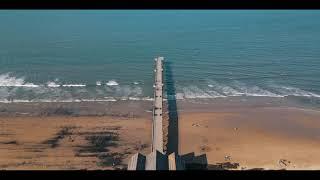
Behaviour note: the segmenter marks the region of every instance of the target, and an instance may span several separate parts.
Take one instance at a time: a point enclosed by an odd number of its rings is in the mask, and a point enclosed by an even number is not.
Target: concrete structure
[[[143,155],[139,153],[137,153],[132,156],[128,165],[128,170],[145,170],[146,157]]]
[[[185,168],[183,161],[181,157],[181,156],[178,155],[174,153],[171,153],[168,157],[168,166],[169,170],[184,170]]]
[[[158,151],[154,151],[152,152],[146,156],[146,159],[145,170],[168,170],[168,157],[164,154]]]
[[[183,170],[184,166],[183,162],[180,156],[173,153],[169,155],[164,154],[163,149],[163,128],[162,124],[163,118],[163,63],[164,57],[155,58],[155,71],[154,69],[155,74],[154,95],[153,113],[152,130],[152,138],[151,153],[146,156],[139,153],[137,153],[130,158],[128,165],[128,170]]]
[[[162,111],[163,103],[163,85],[162,81],[163,75],[163,69],[162,65],[163,57],[160,57],[155,59],[156,63],[155,74],[154,95],[153,116],[152,138],[152,147],[151,151],[158,151],[162,153],[163,153],[163,131],[162,127],[163,115],[162,116],[163,110]]]

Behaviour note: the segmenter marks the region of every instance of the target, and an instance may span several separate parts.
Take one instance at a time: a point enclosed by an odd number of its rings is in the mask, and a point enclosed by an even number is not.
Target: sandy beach
[[[16,169],[125,169],[130,155],[139,152],[146,154],[150,152],[151,136],[151,113],[148,109],[151,102],[115,102],[111,104],[74,103],[66,104],[28,104],[1,104],[2,112],[0,119],[0,169]],[[252,169],[320,169],[319,141],[320,137],[320,111],[316,109],[309,109],[282,103],[269,103],[263,98],[261,102],[256,100],[237,105],[242,99],[233,99],[232,103],[221,103],[225,101],[216,100],[212,103],[204,102],[200,104],[192,102],[178,102],[178,129],[179,155],[186,155],[192,153],[207,160],[208,169],[220,170],[225,169],[231,170]],[[71,108],[78,109],[77,114],[72,113]],[[52,113],[44,113],[39,106]],[[20,114],[13,113],[19,110]],[[169,124],[165,123],[164,129]],[[69,112],[64,110],[69,108]]]
[[[143,119],[106,117],[16,117],[14,118],[1,118],[0,153],[0,165],[1,169],[51,169],[55,170],[60,169],[121,169],[126,168],[127,156],[137,151],[147,152],[150,148],[150,138],[151,134],[149,130],[151,125],[149,120]]]
[[[249,109],[242,113],[236,112],[224,113],[185,113],[180,115],[179,130],[180,154],[184,154],[193,152],[197,155],[206,154],[209,169],[310,169],[320,169],[320,157],[318,153],[320,149],[319,138],[320,140],[320,134],[318,130],[320,126],[319,119],[320,112],[306,112],[302,110],[288,109],[256,108],[258,109]],[[279,118],[275,119],[275,114],[279,114]]]
[[[229,170],[320,170],[320,14],[319,10],[225,10],[221,11],[188,9],[182,11],[142,10],[133,11],[123,9],[114,11],[88,10],[84,11],[18,10],[0,12],[0,171],[13,170],[132,170],[140,169]],[[131,158],[136,152],[144,155]]]

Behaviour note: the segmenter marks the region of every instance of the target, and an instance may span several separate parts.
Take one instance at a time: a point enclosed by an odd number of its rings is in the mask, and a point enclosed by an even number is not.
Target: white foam
[[[115,80],[111,80],[107,82],[106,85],[111,86],[115,86],[119,85]]]
[[[223,97],[227,97],[215,91],[211,90],[205,90],[208,95],[209,93],[210,97],[210,98]]]
[[[134,97],[141,96],[142,94],[142,88],[138,86],[133,86],[133,87],[128,85],[125,85],[121,86],[116,86],[115,88],[111,89],[111,92],[117,97]]]
[[[96,84],[97,86],[101,86],[102,85],[101,81],[97,81]]]
[[[61,86],[65,87],[84,87],[87,85],[83,84],[65,84]]]
[[[47,82],[47,86],[50,87],[60,87],[61,85],[54,83],[56,82],[49,82],[51,81]]]
[[[127,99],[132,100],[142,100],[140,98],[136,97],[130,97]]]
[[[183,90],[185,99],[186,98],[191,98],[189,99],[198,98],[212,98],[212,95],[209,94],[199,88],[195,86],[187,86],[189,87],[184,87]]]
[[[130,96],[141,96],[143,91],[142,92],[142,88],[141,87],[137,87],[137,86],[133,88],[132,87],[130,94]]]
[[[38,99],[36,100],[31,101],[34,102],[43,102],[47,103],[52,102],[60,102],[58,100],[54,99]]]
[[[148,97],[145,97],[141,98],[142,100],[149,101],[153,101],[155,99],[153,98]]]
[[[4,74],[0,75],[0,87],[30,87],[34,88],[35,87],[39,87],[39,85],[36,85],[32,83],[27,83],[25,82],[23,77],[21,78],[17,78],[9,75],[9,73]]]
[[[116,101],[116,100],[112,98],[113,99],[109,98],[111,99],[81,99],[82,102],[103,102]]]
[[[187,86],[182,88],[183,93],[183,98],[181,98],[182,95],[180,95],[179,99],[183,99],[184,98],[188,99],[215,98],[221,97],[236,96],[253,96],[274,97],[284,97],[283,95],[277,94],[261,88],[257,86],[250,86],[241,82],[236,81],[233,83],[233,87],[218,83],[214,81],[209,81],[208,85],[207,83],[208,88],[202,88],[202,89],[196,86]],[[173,97],[168,97],[169,100]],[[315,94],[312,95],[315,96]]]
[[[27,100],[19,99],[17,100],[12,100],[12,102],[19,103],[28,103],[33,101]]]
[[[282,95],[276,94],[269,91],[261,88],[257,86],[249,86],[244,83],[237,81],[235,81],[234,84],[234,86],[240,90],[240,92],[247,96],[254,96],[271,97],[283,97]]]
[[[140,83],[138,82],[133,82],[134,85],[138,85]]]
[[[118,101],[113,97],[104,97],[104,100],[107,101]]]
[[[63,99],[65,100],[59,99],[37,99],[31,100],[15,99],[11,101],[10,101],[6,99],[0,99],[0,103],[4,103],[21,102],[25,103],[36,102],[64,102],[62,103],[69,102],[113,102],[118,100],[113,97],[104,97],[105,99],[69,99]],[[143,98],[135,97],[129,97],[127,98],[120,98],[120,100],[130,100],[137,101],[141,100],[148,101],[152,101],[155,99],[148,97],[141,97]]]
[[[27,84],[16,85],[13,87],[30,87],[35,88],[36,87],[40,87],[40,85],[36,85],[32,83],[25,83]]]
[[[176,93],[176,97],[175,95],[176,99],[180,100],[184,99],[184,97],[183,93]]]
[[[240,96],[244,94],[240,92],[229,86],[225,85],[223,85],[214,81],[208,81],[211,83],[207,86],[214,88],[213,89],[220,94],[223,94],[227,96]]]
[[[275,85],[271,85],[284,96],[294,96],[311,97],[320,97],[320,95],[315,93],[310,92],[294,87],[287,86]]]
[[[0,103],[11,103],[11,101],[9,101],[6,99],[2,99],[1,98]]]

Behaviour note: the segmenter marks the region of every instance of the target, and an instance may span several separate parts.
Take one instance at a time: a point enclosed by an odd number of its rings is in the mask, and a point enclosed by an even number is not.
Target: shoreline
[[[149,115],[152,110],[153,101],[145,100],[121,100],[119,101],[93,101],[71,102],[20,102],[0,103],[0,116],[68,116],[102,116],[125,115],[139,116],[144,117]],[[270,107],[285,108],[293,108],[317,111],[320,111],[320,99],[318,101],[311,98],[283,97],[258,97],[237,96],[233,97],[223,97],[211,99],[201,98],[196,99],[170,100],[165,100],[163,105],[165,105],[173,101],[177,104],[177,112],[212,112],[227,111],[230,109],[235,110],[249,108],[263,107],[266,108]]]

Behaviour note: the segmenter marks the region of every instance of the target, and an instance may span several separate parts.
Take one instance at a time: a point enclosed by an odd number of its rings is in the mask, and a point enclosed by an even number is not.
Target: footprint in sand
[[[280,159],[278,162],[279,166],[282,167],[288,167],[291,163],[291,161],[284,159]]]
[[[200,151],[203,152],[210,152],[211,151],[211,147],[210,147],[206,145],[202,145],[201,147],[200,145]]]

